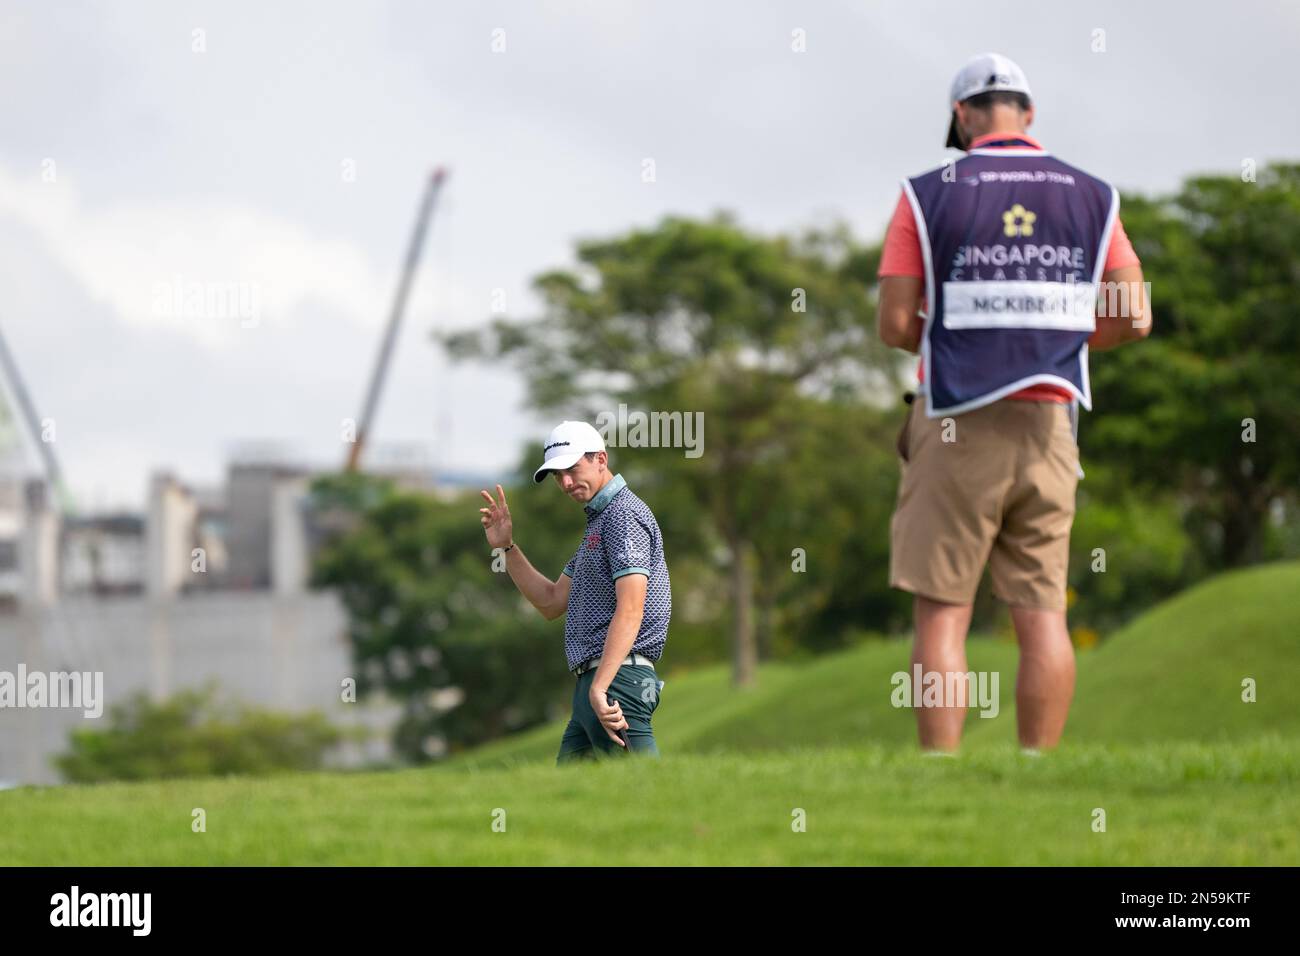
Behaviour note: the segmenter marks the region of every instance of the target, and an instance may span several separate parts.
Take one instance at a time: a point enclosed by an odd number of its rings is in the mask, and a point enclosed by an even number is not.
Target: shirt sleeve
[[[574,569],[577,558],[577,552],[575,552],[563,569],[562,574],[566,575],[572,578],[574,574]]]
[[[1107,272],[1126,267],[1140,265],[1140,261],[1134,249],[1118,216],[1117,216],[1113,229],[1103,272]]]
[[[905,194],[901,193],[886,234],[878,276],[906,276],[918,278],[924,278],[923,260],[920,240],[911,206]]]
[[[648,578],[653,559],[654,537],[648,528],[627,511],[613,516],[602,526],[602,544],[606,553],[612,578],[616,579],[628,574],[642,574]]]

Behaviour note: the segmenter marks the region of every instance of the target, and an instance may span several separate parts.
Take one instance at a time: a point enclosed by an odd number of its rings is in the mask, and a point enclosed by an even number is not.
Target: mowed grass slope
[[[1203,741],[1244,740],[1271,732],[1300,738],[1300,562],[1288,562],[1223,574],[1158,606],[1106,641],[1095,654],[1081,655],[1075,703],[1067,732],[1071,740],[1103,742],[1194,739]],[[1256,703],[1242,702],[1243,679],[1256,682]]]
[[[729,667],[720,664],[678,676],[669,673],[654,720],[656,740],[662,753],[752,752],[804,747],[914,744],[916,738],[914,712],[892,706],[893,673],[910,670],[910,642],[900,640],[876,641],[799,664],[775,663],[761,664],[756,688],[737,692],[731,687]],[[566,719],[476,749],[451,763],[488,767],[555,758]],[[1013,722],[1015,644],[991,639],[971,639],[967,650],[970,668],[1000,671],[1000,710],[993,722]],[[991,721],[970,714],[968,724]]]
[[[991,747],[950,758],[925,757],[908,748],[875,746],[748,754],[698,754],[557,768],[541,762],[493,770],[423,769],[390,773],[316,774],[0,792],[0,861],[10,865],[769,865],[1224,865],[1300,863],[1300,749],[1293,740],[1234,744],[1084,745],[1040,758],[1022,757],[1014,747]],[[206,811],[206,833],[191,832],[191,811]],[[1106,812],[1106,833],[1092,830],[1096,808]],[[807,831],[791,827],[801,810]],[[504,820],[505,832],[493,832],[494,819]]]
[[[1297,696],[1300,562],[1223,575],[1155,609],[1079,660],[1079,687],[1064,745],[1039,759],[1022,756],[1015,745],[1014,644],[992,640],[970,642],[969,666],[1001,673],[1001,711],[995,720],[968,714],[966,745],[955,759],[917,754],[913,713],[890,706],[891,674],[908,668],[908,642],[874,643],[801,665],[765,665],[756,690],[733,693],[724,667],[669,677],[655,725],[664,758],[554,768],[561,724],[543,727],[433,768],[384,773],[328,773],[0,791],[0,865],[279,864],[824,864],[1297,865],[1300,861],[1300,702]],[[1258,680],[1258,703],[1241,702],[1241,678]],[[193,809],[206,811],[207,833],[191,832]],[[1106,833],[1092,830],[1096,808],[1106,811]],[[806,814],[806,833],[791,828],[796,811]],[[493,828],[502,810],[506,832]]]
[[[1300,658],[1300,562],[1287,562],[1222,575],[1159,605],[1091,651],[1079,653],[1077,687],[1063,746],[1087,742],[1231,741],[1272,734],[1300,737]],[[803,664],[763,664],[755,690],[732,691],[725,664],[668,679],[655,720],[656,738],[663,753],[747,752],[812,746],[915,745],[914,712],[892,707],[893,673],[910,670],[910,641],[872,642]],[[964,749],[1016,742],[1015,707],[1016,645],[1009,641],[971,637],[967,650],[969,669],[999,673],[998,716],[983,719],[974,708],[967,715]],[[452,762],[488,767],[534,760],[554,760],[564,720],[483,747]],[[1242,679],[1256,680],[1256,703],[1242,702]]]

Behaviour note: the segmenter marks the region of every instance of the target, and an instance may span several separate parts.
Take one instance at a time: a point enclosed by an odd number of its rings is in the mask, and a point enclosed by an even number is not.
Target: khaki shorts
[[[912,405],[897,440],[902,472],[896,509],[891,522],[890,586],[947,603],[970,604],[974,599],[986,562],[990,567],[994,595],[1014,607],[1065,609],[1070,531],[1074,515],[1078,460],[1067,404],[1006,399],[957,415],[927,419],[920,395]]]

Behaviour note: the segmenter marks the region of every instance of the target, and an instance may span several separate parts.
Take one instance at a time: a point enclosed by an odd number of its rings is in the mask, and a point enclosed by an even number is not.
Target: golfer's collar
[[[1002,153],[1015,150],[1015,155],[1026,155],[1045,154],[1045,149],[1035,138],[1024,132],[1016,133],[985,133],[971,141],[967,151],[988,154]]]
[[[591,500],[584,508],[589,515],[596,515],[603,511],[613,497],[626,487],[626,483],[621,474],[616,474]]]

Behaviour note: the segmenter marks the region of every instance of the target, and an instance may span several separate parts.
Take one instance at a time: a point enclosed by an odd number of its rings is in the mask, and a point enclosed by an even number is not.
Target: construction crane
[[[17,365],[1,332],[0,334],[0,376],[4,376],[0,388],[0,402],[17,407],[11,412],[17,420],[12,423],[17,428],[25,427],[45,470],[44,476],[60,510],[67,517],[74,513],[73,499],[65,483],[51,442],[43,440],[42,424],[24,384]],[[1,412],[0,417],[9,417]]]
[[[347,458],[345,469],[348,473],[357,471],[372,424],[378,401],[387,372],[396,339],[437,197],[446,178],[445,170],[440,167],[433,171],[427,183],[411,237],[404,266],[390,313],[387,326],[369,383],[361,420]]]

